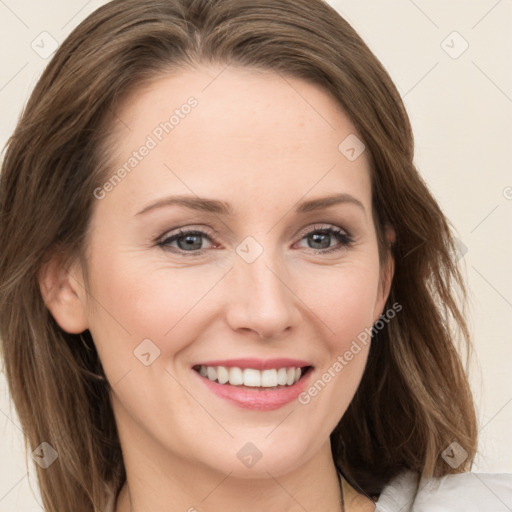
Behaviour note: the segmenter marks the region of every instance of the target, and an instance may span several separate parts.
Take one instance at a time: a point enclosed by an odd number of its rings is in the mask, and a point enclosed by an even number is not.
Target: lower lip
[[[220,384],[203,377],[197,372],[192,370],[213,393],[239,407],[246,409],[265,411],[274,410],[282,407],[296,399],[306,386],[306,381],[309,379],[312,369],[310,369],[305,376],[300,379],[293,385],[274,389],[259,387],[252,388]]]

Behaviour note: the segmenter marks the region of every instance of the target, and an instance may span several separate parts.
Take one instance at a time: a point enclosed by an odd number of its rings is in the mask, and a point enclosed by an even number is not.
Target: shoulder
[[[441,478],[422,479],[417,488],[417,474],[407,471],[394,478],[383,490],[376,505],[375,512],[390,512],[398,510],[402,512],[475,512],[479,511],[508,512],[512,511],[512,473],[476,473],[470,472],[445,476]]]

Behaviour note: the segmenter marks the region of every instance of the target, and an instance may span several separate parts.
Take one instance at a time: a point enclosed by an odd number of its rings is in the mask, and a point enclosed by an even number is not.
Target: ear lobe
[[[79,265],[76,261],[70,265],[66,265],[62,256],[56,254],[49,262],[44,265],[39,274],[39,284],[42,296],[46,306],[60,327],[68,333],[79,334],[88,328],[86,309],[86,296]]]

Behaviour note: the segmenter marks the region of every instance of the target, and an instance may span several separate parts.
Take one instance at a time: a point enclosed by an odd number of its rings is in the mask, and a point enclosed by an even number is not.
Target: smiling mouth
[[[294,385],[312,370],[312,366],[296,367],[285,367],[260,370],[253,368],[196,365],[192,368],[203,377],[218,384],[240,388],[252,389],[256,388],[261,389],[274,389],[287,388]]]

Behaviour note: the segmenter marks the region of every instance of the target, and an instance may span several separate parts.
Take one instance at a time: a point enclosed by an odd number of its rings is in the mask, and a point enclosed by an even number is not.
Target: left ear
[[[396,239],[396,234],[394,228],[390,225],[385,225],[385,237],[387,245],[387,249],[386,260],[382,266],[380,272],[378,291],[378,295],[375,307],[373,323],[375,323],[383,313],[384,308],[389,295],[394,274],[395,268],[395,261],[391,249],[391,247],[394,243]]]
[[[62,255],[56,254],[41,268],[39,275],[39,284],[42,296],[45,304],[56,321],[63,330],[69,333],[79,334],[88,328],[87,305],[85,289],[82,280],[81,266],[76,259],[66,264]]]

